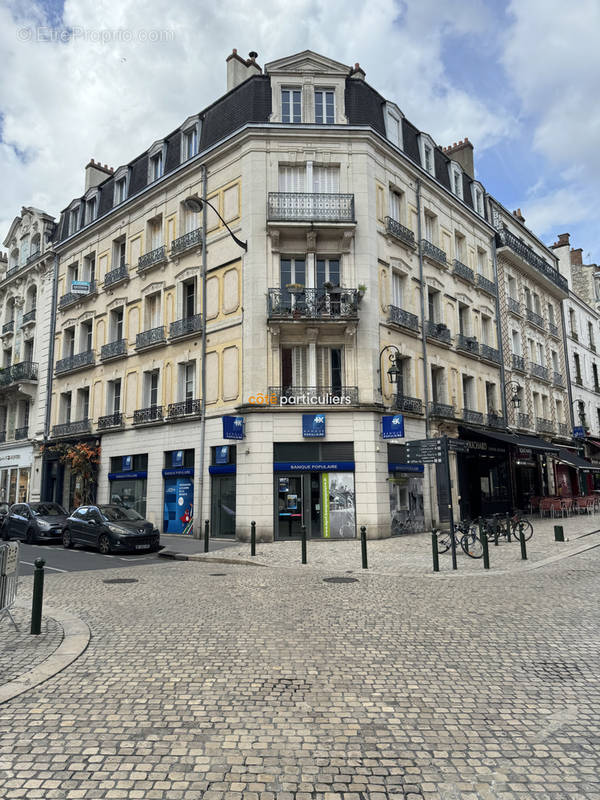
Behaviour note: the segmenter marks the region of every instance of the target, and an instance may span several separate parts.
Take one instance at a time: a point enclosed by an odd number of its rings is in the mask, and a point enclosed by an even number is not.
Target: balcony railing
[[[32,309],[24,314],[22,320],[22,326],[23,326],[32,322],[35,322],[36,318],[36,308],[32,308]]]
[[[469,337],[459,333],[456,338],[456,348],[476,356],[479,354],[479,345],[475,337]]]
[[[151,268],[167,261],[166,245],[163,245],[139,257],[138,264],[138,272],[143,272]]]
[[[571,431],[570,426],[566,423],[562,422],[558,422],[558,431],[561,436],[565,436],[570,437],[571,435]]]
[[[269,396],[275,396],[279,405],[304,406],[308,407],[321,405],[343,407],[358,405],[358,387],[354,386],[289,386],[287,387],[269,387],[268,392]]]
[[[36,381],[38,378],[38,364],[35,362],[25,361],[0,369],[0,387],[4,387],[22,381]]]
[[[480,273],[477,273],[477,286],[487,293],[495,297],[497,293],[497,288],[495,283]]]
[[[549,321],[548,325],[548,329],[550,334],[554,337],[558,338],[559,336],[559,330],[557,325]]]
[[[481,343],[480,346],[480,356],[485,359],[497,363],[501,362],[500,352],[499,350],[488,345]]]
[[[57,361],[55,371],[57,374],[64,373],[85,367],[94,364],[94,350],[88,350],[83,352],[67,357]]]
[[[521,307],[519,301],[512,297],[508,296],[507,299],[507,306],[509,311],[517,315],[521,315]]]
[[[98,418],[98,430],[104,430],[119,427],[123,425],[123,416],[121,412],[115,412],[115,413],[103,416]]]
[[[458,260],[454,258],[453,267],[453,274],[458,276],[471,283],[475,283],[475,276],[474,271],[464,264]]]
[[[133,418],[133,424],[136,425],[162,421],[163,419],[163,406],[152,406],[147,408],[135,410]]]
[[[540,432],[550,433],[554,433],[554,424],[552,420],[536,417],[536,430]]]
[[[423,414],[423,404],[422,400],[418,398],[414,398],[402,395],[396,395],[393,405],[396,410],[403,411],[409,413],[414,413]]]
[[[170,324],[170,330],[169,334],[171,339],[180,338],[197,332],[202,329],[202,315],[197,314],[176,321]]]
[[[454,419],[455,415],[455,409],[453,405],[446,404],[435,401],[429,403],[429,410],[430,416],[435,417],[443,418]]]
[[[563,377],[561,373],[557,371],[553,371],[553,381],[554,385],[562,387],[565,385],[564,382]],[[598,387],[597,391],[600,391],[600,387]]]
[[[136,349],[141,349],[164,344],[166,343],[165,329],[164,326],[159,326],[139,333],[136,337]]]
[[[535,312],[531,309],[527,308],[526,313],[527,320],[538,327],[544,330],[544,321],[542,316]]]
[[[413,331],[418,332],[419,328],[419,324],[417,316],[398,307],[391,305],[389,307],[389,322],[396,324]]]
[[[356,317],[358,312],[358,291],[354,289],[335,288],[328,290],[321,288],[305,288],[297,292],[291,292],[284,288],[269,288],[267,299],[267,309],[269,318],[278,318],[299,319],[304,318],[325,320],[351,318]]]
[[[53,426],[52,433],[53,437],[72,436],[86,433],[91,431],[91,420],[87,418],[80,420]]]
[[[114,286],[124,281],[129,279],[129,269],[127,265],[122,265],[106,273],[104,280],[104,287],[105,289],[109,287]]]
[[[127,341],[124,339],[120,339],[103,345],[101,349],[101,360],[106,360],[127,355]]]
[[[192,248],[197,248],[202,246],[202,228],[199,228],[187,233],[172,241],[171,246],[171,255],[178,255]]]
[[[492,412],[488,412],[486,420],[488,427],[497,428],[506,428],[507,426],[505,417],[503,415]]]
[[[512,353],[512,365],[513,369],[524,372],[526,371],[525,361],[524,357],[516,354]]]
[[[530,371],[532,375],[546,381],[550,380],[549,379],[549,370],[545,367],[530,361]]]
[[[517,413],[517,427],[524,429],[529,429],[531,426],[531,419],[529,414],[525,413]]]
[[[22,440],[27,438],[28,436],[28,430],[29,430],[28,426],[23,426],[25,427],[17,428],[16,427],[14,435],[16,440]]]
[[[14,319],[3,324],[2,329],[2,334],[10,333],[14,332],[15,323]]]
[[[445,252],[426,239],[421,239],[421,248],[423,255],[444,266],[447,266],[447,257]]]
[[[561,289],[565,292],[568,292],[568,285],[567,281],[560,273],[541,257],[530,247],[523,242],[516,236],[505,228],[496,231],[499,247],[508,247],[522,259],[531,265]]]
[[[388,216],[385,218],[386,232],[411,246],[415,246],[414,234],[412,230],[411,230],[392,218]]]
[[[451,343],[451,333],[445,324],[427,320],[425,324],[426,332],[427,336],[449,344]]]
[[[201,412],[201,400],[197,399],[190,399],[180,402],[169,404],[168,409],[168,420],[191,416],[198,416]]]
[[[69,306],[87,299],[88,298],[96,295],[97,291],[96,280],[92,280],[87,283],[89,283],[89,287],[87,291],[79,292],[69,292],[62,296],[59,301],[59,308],[62,309]]]
[[[270,192],[268,196],[268,202],[267,217],[268,221],[311,222],[353,223],[355,219],[354,204],[354,194],[322,193],[292,193]]]
[[[473,424],[483,424],[484,416],[482,412],[475,411],[470,409],[463,409],[462,416],[463,420],[468,423]]]

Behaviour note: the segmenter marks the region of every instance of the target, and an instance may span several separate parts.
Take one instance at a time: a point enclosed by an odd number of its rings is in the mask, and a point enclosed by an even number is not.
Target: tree
[[[46,445],[43,449],[47,452],[56,453],[61,464],[70,467],[71,474],[80,479],[82,499],[82,504],[88,504],[94,501],[100,458],[100,447],[82,442],[74,444],[61,443]]]

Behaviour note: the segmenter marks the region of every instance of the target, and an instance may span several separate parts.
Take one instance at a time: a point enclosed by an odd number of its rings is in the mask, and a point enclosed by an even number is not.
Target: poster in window
[[[279,480],[279,492],[282,493],[287,493],[289,490],[289,478],[285,477],[280,477]]]
[[[356,531],[354,473],[335,472],[327,473],[328,495],[327,499],[328,533],[328,538],[355,538]]]

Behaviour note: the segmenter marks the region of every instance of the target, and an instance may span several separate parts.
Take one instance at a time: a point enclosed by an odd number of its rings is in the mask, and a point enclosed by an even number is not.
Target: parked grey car
[[[146,551],[155,552],[160,549],[160,533],[154,526],[135,511],[118,505],[107,504],[96,506],[81,506],[68,518],[62,535],[63,547],[69,548],[76,544],[81,544],[95,547],[103,554],[108,554],[114,551]]]
[[[11,506],[2,526],[2,538],[6,540],[16,537],[24,539],[26,543],[31,544],[41,540],[55,540],[60,541],[62,537],[62,532],[67,520],[68,514],[59,504],[48,502],[32,502],[30,503],[18,503]]]

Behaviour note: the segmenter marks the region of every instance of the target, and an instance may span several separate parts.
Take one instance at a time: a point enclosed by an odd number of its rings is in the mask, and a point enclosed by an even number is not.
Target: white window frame
[[[201,128],[201,123],[199,117],[188,118],[181,127],[181,143],[180,162],[183,163],[194,157],[199,153],[199,149]],[[195,150],[192,154],[188,154],[188,138],[191,134],[195,135],[195,141],[196,145]]]
[[[149,184],[154,182],[163,177],[165,173],[166,153],[166,142],[163,140],[159,140],[150,147],[148,151],[148,166],[147,183]],[[156,174],[155,166],[156,162],[160,156],[160,174]]]
[[[95,188],[86,193],[84,200],[84,225],[89,225],[97,219],[99,206],[99,190]],[[91,216],[89,212],[91,202],[94,204],[93,213]]]
[[[128,198],[129,188],[129,170],[128,166],[121,167],[115,172],[113,180],[113,206],[119,205]],[[124,186],[123,196],[120,198],[118,190],[120,186]]]
[[[79,200],[77,204],[69,208],[68,225],[68,230],[69,236],[73,234],[79,229],[80,217],[80,212],[81,210]]]
[[[389,216],[395,221],[402,224],[403,222],[404,193],[398,189],[390,187],[389,192]],[[397,209],[393,209],[395,205],[397,205]]]
[[[431,138],[427,134],[421,133],[419,136],[419,148],[422,168],[435,178],[435,144]],[[426,160],[426,154],[429,149],[431,150],[431,163],[429,169]]]
[[[400,149],[403,149],[403,137],[402,126],[403,114],[396,105],[388,102],[385,106],[385,118],[386,135],[389,141]]]
[[[483,187],[479,182],[473,181],[471,184],[471,189],[473,208],[478,215],[485,217],[485,205],[484,201],[485,193]]]
[[[327,87],[315,86],[314,93],[315,123],[324,125],[335,124],[336,120],[336,93],[334,87]],[[327,93],[331,93],[333,97],[333,119],[329,122],[326,117],[326,97]],[[323,95],[322,102],[322,106],[323,118],[319,121],[317,118],[317,93],[321,93]],[[301,107],[301,114],[302,112],[302,105]]]
[[[280,86],[281,117],[282,123],[291,124],[301,124],[303,120],[303,91],[301,86]],[[294,106],[292,93],[297,91],[300,95],[300,120],[293,120],[294,114],[293,106]],[[283,112],[284,105],[283,100],[284,92],[290,93],[290,101],[289,105],[290,109],[290,117],[288,120],[284,119],[284,110]]]
[[[459,164],[451,160],[448,166],[451,190],[459,199],[463,200],[463,172]]]

